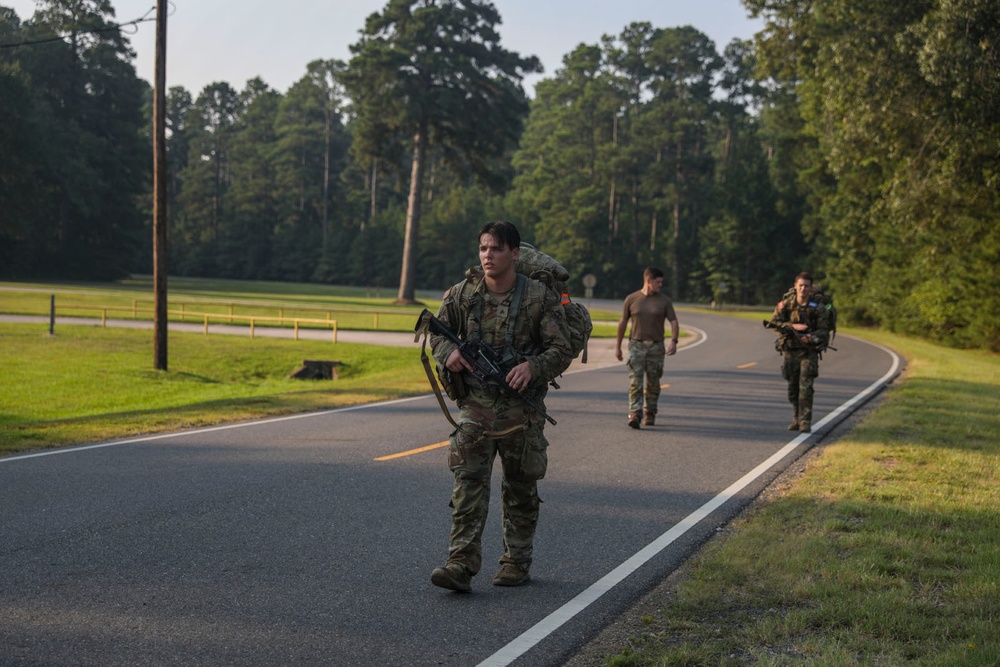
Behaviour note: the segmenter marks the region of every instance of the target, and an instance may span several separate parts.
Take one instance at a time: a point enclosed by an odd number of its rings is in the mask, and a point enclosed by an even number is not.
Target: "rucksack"
[[[552,288],[559,296],[566,315],[570,336],[570,342],[574,359],[581,355],[581,363],[587,363],[587,348],[593,325],[589,311],[585,305],[571,300],[568,293],[569,272],[556,260],[527,243],[521,242],[519,256],[515,263],[515,270]]]
[[[819,309],[826,309],[828,312],[828,328],[829,334],[827,338],[827,342],[818,350],[821,353],[828,349],[838,351],[832,346],[837,330],[837,311],[831,295],[824,290],[822,286],[814,285],[810,293],[809,300],[809,306]],[[782,298],[784,302],[793,302],[796,298],[796,294],[793,286],[786,292]]]
[[[569,272],[558,261],[525,242],[520,242],[519,255],[515,263],[515,271],[545,284],[559,295],[566,317],[570,335],[570,342],[573,358],[581,357],[581,363],[587,363],[587,348],[593,325],[589,310],[582,304],[571,300],[568,291]],[[481,272],[481,268],[475,266],[467,272],[467,277]]]

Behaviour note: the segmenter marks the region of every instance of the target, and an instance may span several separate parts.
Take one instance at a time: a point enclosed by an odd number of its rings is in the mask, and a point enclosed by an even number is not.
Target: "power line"
[[[129,34],[136,34],[139,24],[146,22],[154,22],[156,18],[149,15],[157,10],[155,5],[141,17],[133,20],[105,26],[89,28],[81,27],[70,34],[84,33],[97,34],[116,31],[129,26],[133,27],[137,30]],[[65,40],[70,35],[68,34],[25,40],[12,43],[0,43],[0,48],[13,48],[22,46],[26,46]],[[174,5],[171,1],[170,5]]]

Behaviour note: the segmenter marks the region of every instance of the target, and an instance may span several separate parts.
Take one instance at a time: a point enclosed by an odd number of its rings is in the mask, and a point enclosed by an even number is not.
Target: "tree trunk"
[[[324,144],[324,168],[322,194],[322,244],[324,249],[326,248],[328,235],[328,205],[330,174],[331,127],[333,111],[328,107],[326,110]]]
[[[415,304],[415,276],[418,236],[421,212],[422,185],[427,137],[426,129],[422,126],[414,137],[414,144],[406,222],[404,236],[404,243],[400,283],[396,304],[404,305]]]

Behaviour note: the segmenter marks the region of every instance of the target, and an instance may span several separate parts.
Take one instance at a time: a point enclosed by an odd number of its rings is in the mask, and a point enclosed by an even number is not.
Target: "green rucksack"
[[[837,350],[832,345],[837,329],[837,311],[833,303],[832,295],[824,291],[821,286],[814,286],[810,296],[810,306],[815,302],[817,308],[825,308],[828,312],[828,329],[829,333],[827,341],[819,351],[822,352],[828,349]]]
[[[557,260],[522,241],[518,258],[515,263],[515,270],[547,285],[559,295],[565,312],[570,333],[570,341],[574,359],[582,354],[581,363],[587,363],[587,345],[593,329],[592,319],[586,306],[570,299],[568,292],[569,273]]]

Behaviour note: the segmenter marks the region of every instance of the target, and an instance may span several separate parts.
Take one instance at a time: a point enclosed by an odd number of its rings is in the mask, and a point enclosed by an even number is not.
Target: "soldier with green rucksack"
[[[530,278],[515,267],[522,250],[518,229],[509,222],[498,220],[483,225],[478,238],[480,265],[446,292],[436,318],[422,315],[416,331],[429,337],[440,380],[461,411],[451,436],[448,463],[455,479],[451,499],[452,521],[447,562],[431,572],[431,582],[438,587],[467,593],[482,564],[482,537],[488,511],[493,463],[499,457],[503,473],[502,504],[504,552],[492,584],[499,586],[516,586],[528,582],[540,505],[536,484],[546,473],[548,443],[542,430],[547,419],[544,402],[549,384],[569,366],[579,348],[572,340],[566,312],[558,294],[541,280]],[[427,366],[429,379],[435,380]]]
[[[765,326],[773,329],[777,332],[776,349],[783,355],[782,374],[788,385],[788,399],[793,407],[793,419],[787,429],[807,433],[811,432],[814,384],[819,371],[819,362],[823,351],[830,349],[829,344],[836,325],[836,312],[829,297],[819,289],[814,287],[810,274],[804,272],[797,275],[793,287],[782,298],[777,305],[770,321],[764,321]]]

